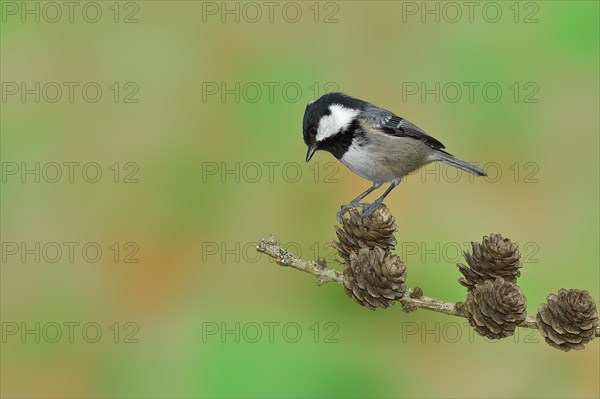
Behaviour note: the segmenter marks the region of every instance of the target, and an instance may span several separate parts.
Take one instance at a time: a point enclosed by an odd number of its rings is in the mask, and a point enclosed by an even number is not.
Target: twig
[[[343,284],[343,277],[342,273],[334,269],[328,268],[324,264],[320,264],[315,261],[307,260],[298,258],[280,246],[273,235],[268,241],[261,239],[257,247],[257,251],[266,254],[275,259],[276,263],[282,266],[288,266],[315,275],[318,279],[317,284],[321,285],[328,282],[335,282],[339,284]]]
[[[257,251],[265,254],[275,259],[276,263],[282,266],[291,267],[311,274],[317,277],[317,284],[321,285],[329,282],[333,282],[343,285],[343,274],[337,270],[329,268],[322,262],[302,259],[297,257],[282,247],[276,240],[273,235],[266,241],[262,238],[257,246]],[[425,309],[437,312],[460,317],[466,317],[462,302],[455,303],[424,296],[419,288],[411,289],[409,288],[403,296],[397,300],[403,305],[403,310],[407,312],[413,311],[419,309]],[[536,319],[532,316],[528,316],[518,327],[534,329],[538,329]],[[600,327],[597,327],[595,334],[596,337],[600,337]]]

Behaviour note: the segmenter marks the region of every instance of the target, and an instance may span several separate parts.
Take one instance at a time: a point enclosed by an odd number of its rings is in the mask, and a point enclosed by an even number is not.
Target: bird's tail
[[[487,174],[480,168],[467,162],[463,161],[444,151],[437,150],[432,157],[434,161],[440,161],[448,164],[478,176],[487,176]]]

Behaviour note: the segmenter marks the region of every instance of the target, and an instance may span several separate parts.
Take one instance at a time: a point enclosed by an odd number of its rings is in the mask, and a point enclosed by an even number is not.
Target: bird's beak
[[[306,162],[308,163],[317,149],[317,145],[316,143],[310,146],[309,145],[308,151],[306,157]]]

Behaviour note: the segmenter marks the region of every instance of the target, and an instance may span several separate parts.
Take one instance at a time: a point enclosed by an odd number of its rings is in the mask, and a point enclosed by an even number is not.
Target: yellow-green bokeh
[[[297,2],[303,16],[295,23],[288,3],[275,2],[272,23],[264,2],[141,1],[117,3],[120,14],[114,23],[114,2],[97,2],[104,14],[96,24],[85,21],[77,7],[73,21],[39,22],[6,12],[26,3],[2,1],[1,74],[2,83],[98,82],[104,89],[101,101],[36,101],[14,95],[1,103],[2,165],[97,162],[105,173],[99,183],[30,181],[10,174],[2,184],[2,243],[98,242],[106,252],[99,262],[38,262],[10,255],[1,266],[2,323],[97,322],[105,334],[98,343],[22,339],[7,335],[1,351],[1,390],[4,397],[443,397],[577,397],[599,397],[599,340],[593,341],[584,351],[563,353],[548,347],[538,333],[520,330],[516,337],[493,343],[474,335],[464,320],[426,312],[403,313],[399,306],[371,312],[351,302],[337,285],[315,286],[313,277],[282,268],[254,252],[252,244],[271,233],[307,257],[332,254],[325,244],[334,238],[334,212],[370,184],[337,164],[330,154],[317,152],[311,165],[304,165],[305,147],[301,138],[301,121],[306,103],[331,86],[399,113],[445,143],[451,153],[468,160],[501,168],[497,181],[461,177],[454,182],[452,170],[440,167],[409,177],[386,200],[398,223],[399,252],[418,249],[405,259],[410,286],[419,285],[429,295],[458,302],[466,296],[450,254],[494,231],[521,243],[525,264],[519,281],[532,315],[548,294],[564,287],[586,289],[599,301],[599,4],[593,1],[476,2],[471,21],[466,3],[377,1]],[[264,336],[255,343],[246,336],[201,336],[206,325],[234,328],[259,324]],[[299,324],[303,337],[294,344],[277,332],[272,343],[264,335],[270,322]],[[137,263],[114,262],[109,248],[113,242],[138,244]],[[436,86],[449,90],[459,85],[464,91],[456,103],[451,91],[435,96],[405,95],[410,84]],[[136,183],[114,183],[110,165],[137,164]],[[136,343],[114,343],[110,325],[137,324]],[[240,84],[240,98],[206,94],[207,88],[235,87]],[[481,88],[490,82],[504,90],[496,103],[485,98]],[[127,81],[138,86],[137,103],[122,102]],[[297,100],[282,91],[285,85],[302,88]],[[335,342],[325,342],[326,324],[335,328]],[[118,103],[109,86],[116,81],[122,89]],[[477,84],[472,102],[467,99],[467,83]],[[135,10],[136,24],[123,22]],[[240,12],[222,16],[225,6]],[[268,84],[274,87],[273,102],[268,96]],[[262,94],[251,103],[256,85]],[[256,5],[263,16],[253,21]],[[492,23],[496,8],[503,15]]]

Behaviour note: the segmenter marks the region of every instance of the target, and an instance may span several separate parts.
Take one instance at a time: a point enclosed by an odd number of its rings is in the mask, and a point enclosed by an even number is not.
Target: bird
[[[303,139],[308,148],[306,159],[307,164],[317,150],[321,150],[329,152],[354,173],[372,182],[372,186],[359,195],[348,204],[342,206],[336,217],[341,222],[343,215],[354,207],[363,207],[363,216],[368,216],[381,206],[387,195],[401,182],[402,178],[428,164],[437,161],[445,163],[478,176],[487,176],[481,168],[459,159],[444,150],[445,146],[439,141],[414,124],[390,111],[340,92],[331,92],[323,95],[306,106],[303,121]],[[372,192],[381,187],[385,183],[391,183],[384,193],[371,204],[364,205],[360,202]]]

